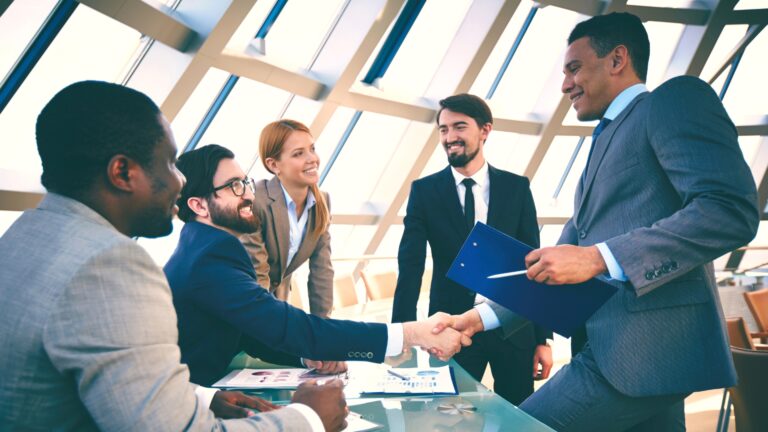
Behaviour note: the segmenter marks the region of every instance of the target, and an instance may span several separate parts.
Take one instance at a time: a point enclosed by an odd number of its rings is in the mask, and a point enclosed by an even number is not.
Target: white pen
[[[395,372],[390,369],[387,369],[387,372],[392,375],[403,380],[408,381],[410,380],[410,377],[405,376]]]
[[[510,272],[495,274],[488,276],[487,275],[487,279],[495,279],[508,277],[522,275],[527,273],[526,269],[522,270]]]

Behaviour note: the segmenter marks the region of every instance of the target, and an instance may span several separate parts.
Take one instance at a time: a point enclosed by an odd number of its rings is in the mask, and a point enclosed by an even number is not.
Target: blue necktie
[[[598,137],[607,126],[611,123],[611,119],[602,118],[598,124],[593,131],[591,144],[590,149],[583,173],[583,179],[586,179],[587,170],[592,156],[593,151],[595,147],[596,143]]]

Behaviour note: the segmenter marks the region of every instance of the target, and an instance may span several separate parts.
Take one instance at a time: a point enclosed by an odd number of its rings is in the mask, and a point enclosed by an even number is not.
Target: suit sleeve
[[[199,405],[186,365],[181,365],[177,337],[176,320],[170,292],[163,274],[146,253],[134,244],[123,243],[98,254],[78,272],[50,315],[44,331],[43,344],[49,359],[62,374],[73,379],[81,399],[96,425],[102,430],[234,430],[271,431],[310,426],[307,421],[298,411],[265,413],[249,419],[223,421],[215,418],[209,407]]]
[[[241,342],[241,349],[246,352],[249,356],[254,357],[273,364],[303,368],[300,357],[275,350],[261,342],[251,337],[243,336]]]
[[[309,259],[308,295],[311,313],[318,316],[327,317],[331,312],[333,305],[333,284],[334,272],[331,260],[331,239],[329,230],[327,229],[320,236],[313,252]],[[325,194],[326,201],[330,213],[330,202],[328,194]]]
[[[404,220],[404,230],[398,250],[398,277],[393,304],[392,323],[416,321],[416,308],[419,296],[425,264],[427,239],[427,222],[422,207],[421,196],[418,183],[413,182]]]
[[[606,241],[608,246],[639,295],[646,294],[697,267],[749,242],[755,235],[759,220],[755,183],[739,147],[735,128],[713,90],[701,80],[689,77],[680,77],[666,83],[652,94],[647,131],[649,142],[665,174],[682,202],[679,210],[647,227],[638,228]],[[655,278],[647,277],[648,270],[671,258],[675,259],[677,270]]]
[[[559,245],[563,244],[578,245],[578,236],[572,218],[569,218],[565,224],[562,231],[557,243]]]
[[[245,234],[240,237],[241,242],[245,248],[252,262],[257,279],[258,284],[266,290],[270,290],[270,278],[269,274],[270,268],[268,260],[268,253],[262,235],[262,226],[256,232],[249,234]]]
[[[341,320],[327,319],[308,314],[276,298],[255,283],[244,259],[240,259],[241,247],[234,237],[226,237],[211,245],[195,268],[194,280],[198,283],[191,292],[192,299],[202,308],[239,329],[248,336],[276,350],[301,357],[319,360],[362,360],[383,362],[387,345],[387,327],[383,324]]]

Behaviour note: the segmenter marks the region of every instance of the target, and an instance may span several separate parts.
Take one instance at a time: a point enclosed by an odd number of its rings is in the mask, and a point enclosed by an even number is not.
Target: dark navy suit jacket
[[[326,319],[310,315],[275,298],[266,290],[257,284],[252,262],[244,248],[237,238],[220,229],[196,222],[189,222],[182,228],[178,245],[164,269],[173,293],[173,301],[178,315],[179,339],[183,362],[190,367],[191,381],[203,385],[208,385],[222,377],[233,357],[243,349],[261,351],[265,348],[306,358],[321,360],[362,360],[378,362],[383,361],[387,343],[387,330],[385,324],[378,324]]]
[[[392,322],[402,322],[416,320],[416,307],[425,265],[427,242],[431,249],[433,265],[429,310],[430,315],[440,311],[452,314],[460,314],[473,308],[476,293],[448,279],[445,275],[468,235],[468,231],[450,166],[441,171],[413,182],[404,222],[405,226],[398,253],[399,272],[393,308]],[[527,178],[489,166],[490,195],[487,224],[533,247],[539,247],[539,235],[535,207]],[[521,347],[545,343],[545,338],[551,338],[552,332],[529,322],[508,339]]]

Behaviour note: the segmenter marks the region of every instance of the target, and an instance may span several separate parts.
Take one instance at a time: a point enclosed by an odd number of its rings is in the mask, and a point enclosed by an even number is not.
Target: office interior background
[[[573,193],[589,152],[593,123],[581,123],[560,91],[562,60],[569,32],[576,23],[596,14],[626,10],[643,18],[651,39],[651,57],[647,84],[651,90],[669,78],[683,74],[699,76],[717,91],[738,130],[741,149],[758,185],[762,219],[766,219],[768,151],[768,30],[768,1],[764,0],[351,0],[81,0],[0,0],[0,149],[0,235],[25,209],[34,207],[44,192],[39,179],[42,171],[35,144],[34,121],[41,108],[58,90],[75,81],[91,79],[120,83],[147,93],[161,108],[172,127],[180,153],[213,142],[234,150],[237,160],[254,179],[271,177],[258,160],[258,137],[263,125],[281,118],[293,118],[311,126],[321,160],[321,188],[331,195],[333,260],[337,279],[348,281],[360,303],[369,297],[360,274],[381,275],[383,283],[392,283],[411,181],[442,169],[447,162],[434,125],[439,99],[465,91],[486,98],[495,115],[494,128],[484,150],[490,164],[529,177],[538,213],[542,245],[554,245],[573,208]],[[760,287],[768,265],[768,224],[762,222],[757,236],[749,245],[718,258],[714,263],[721,287]],[[162,266],[174,249],[182,222],[176,220],[174,233],[166,238],[139,241]],[[306,304],[305,269],[298,272],[296,304]]]

